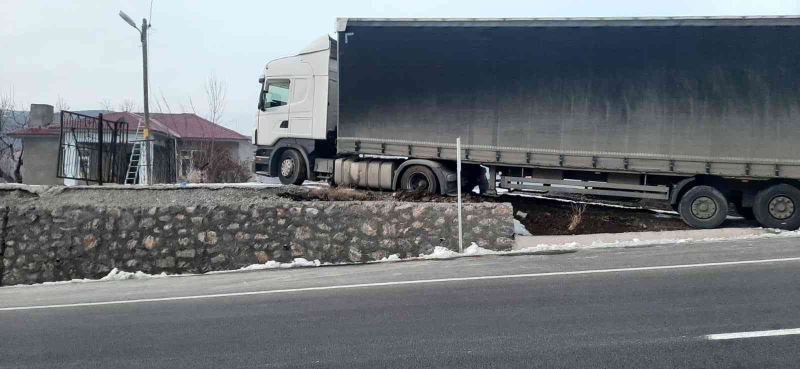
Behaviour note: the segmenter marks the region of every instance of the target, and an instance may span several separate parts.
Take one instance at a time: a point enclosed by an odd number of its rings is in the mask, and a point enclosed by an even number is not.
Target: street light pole
[[[150,137],[149,97],[148,74],[148,57],[147,32],[150,26],[146,18],[143,18],[141,28],[138,27],[128,15],[120,10],[119,16],[127,23],[137,30],[140,34],[142,46],[143,60],[143,79],[144,113],[145,127],[143,131],[144,147],[146,171],[145,180],[145,184],[152,184],[152,168],[153,164],[152,155],[152,147]]]
[[[145,149],[147,153],[146,169],[147,175],[147,179],[145,184],[153,184],[152,176],[153,158],[152,146],[150,138],[149,97],[148,70],[148,56],[147,33],[149,26],[146,18],[143,18],[142,22],[141,37],[143,57],[143,77],[144,113],[145,127],[143,133],[143,137],[145,141]]]

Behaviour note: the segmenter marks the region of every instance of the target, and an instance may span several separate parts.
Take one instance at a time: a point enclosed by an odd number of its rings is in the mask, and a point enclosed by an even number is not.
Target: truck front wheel
[[[723,194],[715,188],[710,186],[700,185],[690,189],[682,196],[678,205],[678,211],[683,221],[694,228],[709,229],[715,228],[719,226],[726,220],[729,208],[727,200]]]
[[[437,182],[436,177],[432,170],[425,166],[419,165],[412,165],[405,170],[402,175],[400,181],[400,189],[404,191],[419,193],[436,193],[437,187]]]
[[[278,163],[278,176],[281,183],[285,185],[301,185],[305,180],[307,176],[306,169],[306,165],[303,158],[297,150],[287,149],[281,153]]]
[[[789,230],[794,230],[800,228],[800,189],[788,184],[776,184],[760,191],[756,194],[753,210],[757,220],[763,227]]]

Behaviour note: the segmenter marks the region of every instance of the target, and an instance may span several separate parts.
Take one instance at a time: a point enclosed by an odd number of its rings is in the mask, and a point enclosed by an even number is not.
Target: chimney
[[[29,127],[34,128],[38,128],[50,126],[53,122],[54,116],[54,108],[52,105],[42,104],[31,104],[30,108]]]

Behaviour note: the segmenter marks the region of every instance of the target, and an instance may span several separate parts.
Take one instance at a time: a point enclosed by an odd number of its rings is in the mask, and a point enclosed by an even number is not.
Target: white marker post
[[[458,217],[458,226],[459,248],[459,253],[463,253],[463,240],[462,217],[462,208],[461,185],[461,142],[459,136],[456,141],[457,171],[457,195]]]

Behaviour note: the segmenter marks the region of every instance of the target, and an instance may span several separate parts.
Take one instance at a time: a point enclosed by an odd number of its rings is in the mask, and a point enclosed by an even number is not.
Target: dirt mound
[[[559,235],[648,231],[682,230],[690,228],[676,215],[665,214],[643,209],[630,209],[546,199],[516,196],[501,196],[498,201],[511,202],[515,210],[515,216],[533,235]]]
[[[378,201],[390,199],[391,197],[389,193],[375,192],[342,187],[316,187],[312,188],[306,187],[284,187],[285,190],[278,193],[278,196],[297,201]]]
[[[393,198],[399,201],[418,202],[438,202],[453,203],[457,202],[457,196],[445,196],[437,194],[433,194],[418,192],[399,191],[393,194]],[[471,203],[484,202],[496,202],[494,199],[477,195],[472,193],[462,194],[462,201]]]

